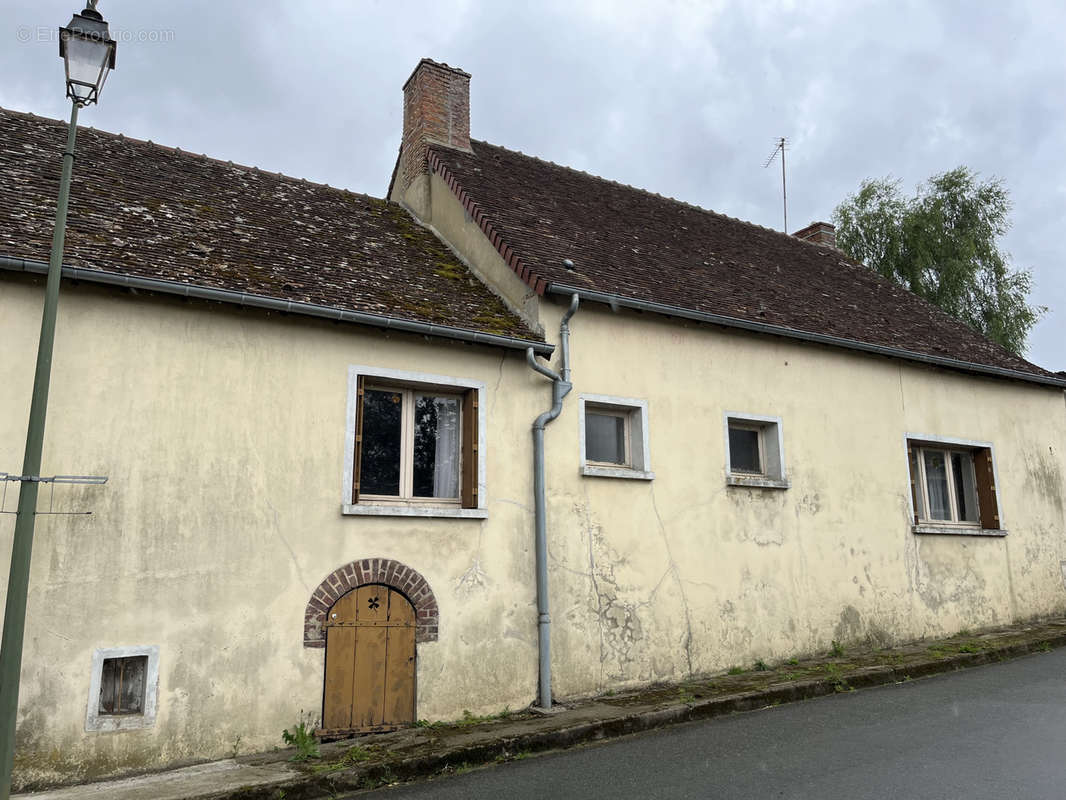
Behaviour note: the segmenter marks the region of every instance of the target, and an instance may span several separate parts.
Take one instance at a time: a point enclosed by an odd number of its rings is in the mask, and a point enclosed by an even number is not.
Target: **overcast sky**
[[[1050,308],[1030,337],[1029,359],[1050,369],[1066,369],[1066,279],[1061,268],[1066,252],[1066,2],[1036,2],[818,2],[679,2],[451,0],[333,1],[104,0],[98,5],[119,42],[116,65],[98,105],[82,112],[81,123],[381,197],[387,188],[400,139],[402,84],[424,55],[471,72],[472,136],[770,227],[782,227],[780,167],[762,168],[778,136],[787,136],[789,229],[829,218],[834,207],[867,177],[898,177],[909,194],[928,177],[961,164],[1004,181],[1013,201],[1013,228],[1004,243],[1016,267],[1031,268],[1036,279],[1032,301]],[[7,0],[0,57],[0,106],[58,118],[69,115],[55,31],[81,6],[73,0]]]

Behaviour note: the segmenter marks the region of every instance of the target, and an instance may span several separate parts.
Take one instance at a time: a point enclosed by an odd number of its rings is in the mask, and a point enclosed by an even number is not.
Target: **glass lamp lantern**
[[[60,28],[60,55],[65,61],[67,95],[73,102],[82,107],[96,102],[109,72],[115,65],[116,42],[110,38],[108,25],[99,12],[95,10],[96,0],[90,0],[89,4],[83,11],[75,14],[66,28]]]

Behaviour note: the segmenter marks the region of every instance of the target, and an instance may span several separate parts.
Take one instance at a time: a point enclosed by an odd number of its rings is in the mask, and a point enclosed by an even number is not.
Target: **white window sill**
[[[148,728],[152,726],[153,720],[147,719],[143,714],[105,715],[101,714],[92,718],[91,726],[86,727],[87,732],[115,732]]]
[[[650,481],[656,477],[654,472],[622,467],[609,467],[601,466],[585,465],[581,468],[583,476],[618,478]]]
[[[342,514],[358,516],[385,516],[439,518],[484,519],[488,518],[488,509],[413,505],[408,506],[402,505],[342,504]]]
[[[916,525],[912,525],[912,532],[916,534],[947,535],[1001,537],[1008,535],[1008,531],[1004,529],[986,529],[975,527],[969,527],[942,525],[923,523]]]
[[[791,485],[789,481],[765,477],[766,476],[754,476],[730,474],[726,476],[726,483],[730,486],[737,486],[751,488],[789,489]]]

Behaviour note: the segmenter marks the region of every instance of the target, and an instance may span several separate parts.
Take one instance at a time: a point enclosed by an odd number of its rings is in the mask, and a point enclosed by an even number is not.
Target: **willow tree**
[[[1031,271],[1011,268],[1009,256],[999,244],[1009,228],[1010,198],[1000,179],[980,181],[978,175],[964,166],[929,178],[910,199],[902,196],[899,179],[864,180],[856,194],[848,196],[834,211],[838,247],[846,254],[934,304],[1019,356],[1024,352],[1029,331],[1046,309],[1027,302],[1032,285]]]

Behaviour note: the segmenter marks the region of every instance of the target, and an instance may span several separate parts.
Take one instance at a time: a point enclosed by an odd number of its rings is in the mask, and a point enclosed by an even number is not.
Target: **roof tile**
[[[467,193],[502,254],[514,250],[513,268],[533,287],[554,283],[814,334],[826,334],[858,342],[1043,376],[1052,374],[1002,348],[912,293],[888,281],[838,251],[707,210],[476,140],[471,153],[435,146],[429,160],[439,172],[451,175],[453,188]],[[573,260],[573,271],[563,266],[564,259]]]
[[[91,129],[79,128],[76,164],[72,184],[64,262],[73,266],[186,283],[454,327],[536,341],[541,340],[469,271],[443,244],[398,206],[379,199]],[[0,108],[0,255],[33,260],[48,261],[66,125],[61,122]]]

